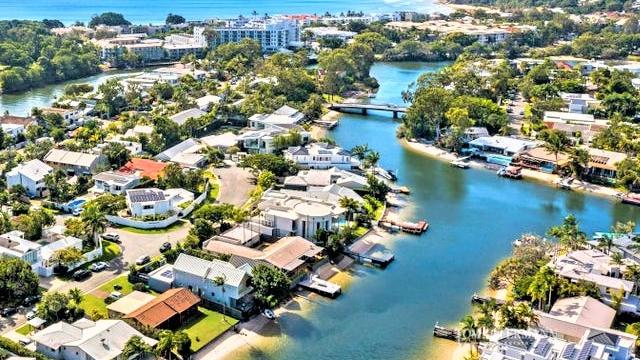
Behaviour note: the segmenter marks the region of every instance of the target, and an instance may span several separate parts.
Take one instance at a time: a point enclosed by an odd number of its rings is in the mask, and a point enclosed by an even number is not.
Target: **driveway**
[[[152,257],[160,254],[159,247],[165,242],[170,242],[173,246],[179,241],[183,241],[187,236],[191,226],[188,221],[184,221],[183,225],[168,232],[160,233],[153,233],[143,234],[131,232],[120,228],[109,228],[106,232],[114,232],[120,235],[121,247],[123,251],[122,261],[125,268],[135,263],[136,259],[144,255],[148,255]]]
[[[243,206],[249,198],[251,192],[255,186],[253,182],[254,177],[249,170],[234,165],[233,166],[221,168],[215,168],[214,171],[220,182],[220,190],[217,202],[232,204],[236,206]]]

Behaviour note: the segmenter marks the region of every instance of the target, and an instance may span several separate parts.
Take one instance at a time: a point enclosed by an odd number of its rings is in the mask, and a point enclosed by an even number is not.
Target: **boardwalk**
[[[369,110],[380,111],[393,112],[393,118],[398,118],[399,113],[406,113],[408,107],[401,107],[396,105],[390,104],[372,104],[350,103],[343,103],[339,104],[331,104],[329,108],[332,110],[340,112],[359,112],[363,115],[367,115]]]

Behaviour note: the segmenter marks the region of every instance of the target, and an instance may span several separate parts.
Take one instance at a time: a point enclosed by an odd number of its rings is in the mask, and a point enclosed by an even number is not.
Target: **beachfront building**
[[[558,359],[575,360],[587,359],[598,360],[628,360],[632,358],[635,350],[635,342],[629,342],[627,337],[621,337],[611,333],[593,330],[587,333],[577,342],[571,342],[543,333],[530,330],[506,329],[489,336],[489,342],[482,344],[481,349],[481,360],[554,360]]]
[[[628,311],[637,312],[637,299],[631,294],[634,288],[634,283],[622,278],[625,265],[619,265],[615,264],[610,256],[596,249],[590,249],[588,250],[577,250],[555,258],[549,265],[558,276],[562,277],[574,282],[584,281],[595,284],[600,291],[603,300],[607,303],[611,303],[611,295],[615,292],[622,292],[623,297],[623,301],[621,309]]]
[[[126,191],[126,202],[131,216],[136,217],[157,217],[166,216],[173,213],[179,213],[181,209],[179,207],[181,204],[193,201],[194,199],[193,193],[183,189],[170,189],[162,190],[155,188],[148,188],[144,189],[134,189]]]
[[[177,287],[183,287],[188,289],[206,302],[221,305],[242,311],[246,311],[251,302],[250,294],[253,290],[250,279],[250,266],[237,267],[228,262],[215,259],[211,261],[185,254],[180,254],[172,268],[173,284]],[[216,283],[220,279],[224,279],[223,286]]]
[[[360,165],[359,161],[351,156],[351,153],[337,146],[325,143],[315,143],[304,146],[291,147],[283,151],[284,158],[292,161],[304,169],[329,169],[334,167],[345,170],[356,168]]]
[[[291,107],[285,105],[270,114],[253,114],[248,120],[248,124],[249,128],[256,130],[269,128],[273,126],[288,129],[294,128],[298,125],[303,122],[305,117],[303,113]]]
[[[114,195],[123,195],[127,190],[132,189],[139,185],[141,180],[140,172],[130,172],[110,171],[112,170],[93,175],[94,185],[91,189],[92,192],[99,193],[110,193]]]
[[[282,238],[265,248],[260,250],[216,240],[208,240],[203,245],[204,250],[217,254],[224,254],[231,255],[230,263],[250,265],[256,262],[261,262],[269,264],[283,271],[289,275],[293,284],[297,283],[307,272],[309,266],[320,260],[324,249],[301,237],[297,236],[291,236]]]
[[[548,128],[560,131],[564,133],[571,138],[577,143],[590,143],[594,136],[600,132],[608,128],[609,124],[608,120],[595,119],[592,114],[574,113],[570,112],[544,111],[543,122]]]
[[[5,179],[7,188],[10,189],[16,186],[22,186],[29,197],[42,197],[45,195],[46,187],[44,180],[45,176],[49,174],[53,171],[53,168],[37,159],[34,159],[20,164],[6,173]]]
[[[146,336],[139,332],[122,320],[108,320],[104,319],[93,321],[83,318],[71,324],[61,321],[51,325],[30,337],[35,341],[36,351],[52,359],[61,360],[96,359],[120,359],[126,343],[134,336],[138,336],[151,347],[155,346],[157,341]]]
[[[107,161],[103,155],[100,155],[85,153],[70,151],[59,149],[52,149],[44,157],[44,162],[55,168],[61,168],[69,172],[77,175],[82,174],[91,174],[96,172],[102,165],[106,165]]]
[[[560,168],[566,167],[569,161],[569,156],[565,153],[560,153],[556,154],[552,153],[544,147],[541,146],[525,150],[517,154],[514,163],[520,166],[547,173],[557,173]]]
[[[617,164],[621,162],[627,158],[627,154],[592,148],[587,148],[589,155],[589,161],[585,170],[585,175],[588,179],[609,184],[613,184],[616,180],[617,174]]]
[[[256,41],[264,52],[273,52],[296,45],[300,42],[300,27],[297,21],[283,17],[279,17],[264,19],[249,19],[242,17],[236,19],[227,21],[221,26],[214,27],[211,31],[216,35],[209,38],[207,36],[207,28],[203,27],[194,27],[193,34],[197,41],[209,44],[211,48],[227,43],[238,42],[244,39],[251,39]]]
[[[330,231],[335,229],[345,221],[346,210],[338,205],[340,197],[348,197],[362,203],[363,199],[352,190],[335,185],[330,185],[316,190],[303,191],[291,190],[276,190],[272,189],[265,191],[258,207],[261,211],[252,221],[256,223],[270,227],[274,229],[274,236],[287,236],[296,235],[305,238],[313,238],[320,229]]]

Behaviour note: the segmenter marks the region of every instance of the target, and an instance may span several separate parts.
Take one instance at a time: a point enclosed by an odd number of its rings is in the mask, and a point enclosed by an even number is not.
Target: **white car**
[[[271,320],[274,320],[276,317],[274,313],[271,309],[264,309],[262,312],[262,314],[266,317]]]
[[[33,318],[37,317],[37,313],[36,312],[32,310],[33,311],[29,311],[26,315],[26,319],[29,320],[33,319]]]
[[[100,261],[101,262],[97,262],[90,265],[89,269],[94,272],[99,272],[108,268],[109,265],[106,262]]]

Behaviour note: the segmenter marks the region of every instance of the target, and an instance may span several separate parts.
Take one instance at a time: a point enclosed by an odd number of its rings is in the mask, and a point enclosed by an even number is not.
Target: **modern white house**
[[[50,174],[54,169],[36,158],[25,163],[20,164],[6,173],[6,178],[7,188],[11,188],[15,186],[21,186],[25,189],[28,196],[33,197],[43,197],[46,191],[45,176]]]
[[[96,322],[83,318],[71,324],[62,321],[49,326],[31,336],[35,343],[37,352],[41,353],[52,359],[61,360],[104,359],[121,359],[121,355],[127,341],[134,336],[138,336],[150,346],[155,346],[157,341],[145,336],[122,320],[113,320],[101,319]]]
[[[20,258],[32,266],[32,269],[37,272],[39,266],[40,254],[40,249],[42,245],[35,243],[24,238],[24,233],[18,230],[14,230],[7,233],[0,235],[0,257]]]
[[[110,193],[116,195],[123,195],[127,190],[132,189],[139,185],[141,180],[141,176],[139,172],[135,172],[131,173],[115,171],[110,170],[105,172],[100,173],[93,176],[94,185],[91,191],[98,193]]]
[[[132,189],[126,191],[126,202],[132,217],[151,217],[166,216],[171,214],[180,212],[179,205],[195,200],[192,193],[183,189],[172,189],[162,190],[155,188],[147,188],[143,189]]]
[[[230,263],[219,260],[208,261],[200,258],[185,254],[180,254],[173,266],[173,283],[174,287],[182,287],[187,288],[204,300],[229,307],[242,310],[243,300],[253,289],[250,283],[250,268],[246,267],[238,268]],[[215,281],[222,280],[225,285],[218,285]]]
[[[276,152],[275,139],[279,136],[288,136],[289,132],[294,128],[286,128],[275,125],[266,125],[266,127],[247,131],[237,136],[237,140],[240,145],[247,153],[258,154],[271,154]],[[311,134],[303,129],[296,129],[301,138],[302,143],[308,143],[311,138]]]
[[[537,142],[509,137],[496,135],[489,137],[480,137],[469,142],[469,146],[471,150],[480,153],[496,154],[510,157],[520,152],[537,146]]]
[[[299,171],[297,175],[289,176],[284,179],[284,187],[285,189],[306,191],[325,187],[334,184],[353,190],[358,191],[364,190],[368,185],[367,179],[363,176],[354,173],[349,171],[340,169],[334,167],[329,169],[323,170],[312,169]]]
[[[560,97],[565,103],[567,107],[568,113],[586,114],[588,110],[596,106],[600,102],[596,99],[591,94],[583,93],[574,93],[560,92]]]
[[[303,121],[305,117],[303,113],[291,107],[285,105],[270,114],[255,114],[248,119],[250,129],[264,129],[273,126],[288,129],[295,127]]]
[[[324,143],[314,143],[304,146],[298,146],[289,148],[283,152],[285,159],[291,160],[304,169],[329,169],[334,167],[345,170],[356,168],[360,165],[359,161],[351,156],[350,152],[336,146]]]

